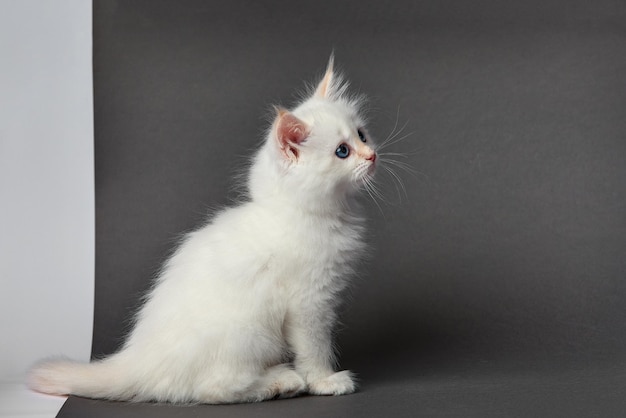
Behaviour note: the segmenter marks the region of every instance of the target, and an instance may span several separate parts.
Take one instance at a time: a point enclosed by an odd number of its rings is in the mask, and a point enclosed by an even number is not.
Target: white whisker
[[[368,174],[361,171],[362,187],[374,202],[384,216],[381,203],[390,204],[394,204],[407,198],[409,194],[404,181],[398,170],[402,170],[416,177],[421,176],[428,178],[425,174],[418,171],[409,163],[411,156],[417,154],[420,150],[416,149],[409,152],[387,151],[384,150],[405,140],[413,135],[415,131],[409,132],[405,132],[408,125],[408,121],[404,123],[400,126],[399,117],[399,106],[392,130],[383,141],[375,147],[379,164],[380,162],[381,183]],[[397,200],[394,196],[393,188],[397,194]]]
[[[382,157],[387,156],[395,156],[404,158],[408,158],[410,156],[416,155],[422,150],[420,149],[414,149],[416,150],[401,153],[399,152],[378,152],[377,155]]]
[[[388,172],[395,181],[394,184],[399,195],[400,196],[403,194],[407,198],[409,197],[408,196],[406,188],[402,180],[397,173],[395,173],[392,169],[388,167],[383,165],[382,167],[384,168],[386,172]],[[401,193],[400,194],[400,189],[398,188],[398,184],[402,190],[403,193]]]
[[[417,170],[411,165],[403,161],[394,160],[390,159],[380,159],[385,164],[389,164],[410,174],[415,177],[421,177],[425,179],[429,179],[427,175]]]
[[[397,134],[392,140],[391,138],[382,143],[378,148],[378,150],[382,150],[388,147],[396,144],[400,142],[409,137],[415,133],[414,131],[413,131],[399,137],[397,137]],[[399,130],[398,134],[401,132]]]
[[[384,218],[385,216],[381,206],[378,202],[377,198],[384,202],[385,201],[380,192],[373,183],[373,179],[369,176],[363,176],[363,188],[368,194],[378,208],[381,214]]]
[[[390,138],[392,138],[393,135],[398,125],[399,119],[400,104],[398,106],[395,120],[394,125],[390,133],[387,137],[380,145],[380,147],[383,147]],[[399,131],[401,132],[403,128]]]
[[[383,149],[397,142],[397,137],[402,134],[408,123],[408,120],[398,131],[394,132],[395,128],[395,127],[384,141],[382,141],[378,148]],[[403,136],[402,139],[403,139],[407,136]]]

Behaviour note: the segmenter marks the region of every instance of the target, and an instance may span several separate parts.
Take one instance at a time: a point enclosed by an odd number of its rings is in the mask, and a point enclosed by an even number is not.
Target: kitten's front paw
[[[313,395],[341,395],[353,393],[356,389],[356,386],[352,372],[346,370],[346,371],[337,372],[325,378],[313,382],[309,382],[309,393]]]

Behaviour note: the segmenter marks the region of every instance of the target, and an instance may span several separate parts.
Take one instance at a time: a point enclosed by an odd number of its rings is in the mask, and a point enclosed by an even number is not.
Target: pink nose
[[[375,162],[376,158],[376,154],[375,152],[371,152],[373,153],[367,157],[366,156],[366,160],[371,160],[369,161]]]

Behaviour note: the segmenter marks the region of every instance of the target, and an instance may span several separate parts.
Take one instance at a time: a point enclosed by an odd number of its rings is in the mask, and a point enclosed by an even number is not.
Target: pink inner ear
[[[308,135],[308,126],[302,121],[288,112],[279,114],[278,135],[281,142],[288,142],[294,144],[298,144],[304,141]]]
[[[294,159],[298,159],[298,152],[297,145],[305,141],[309,133],[309,127],[302,121],[287,111],[285,110],[279,110],[277,126],[276,131],[276,135],[280,149],[287,158]]]

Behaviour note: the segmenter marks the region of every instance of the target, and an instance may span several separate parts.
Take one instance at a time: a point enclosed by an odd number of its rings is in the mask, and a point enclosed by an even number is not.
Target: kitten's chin
[[[376,172],[376,167],[377,167],[376,163],[372,162],[367,168],[362,176],[362,182],[369,182],[373,181],[375,172]]]
[[[354,186],[355,191],[363,189],[366,189],[373,184],[374,180],[374,178],[372,174],[366,173],[360,177]]]

